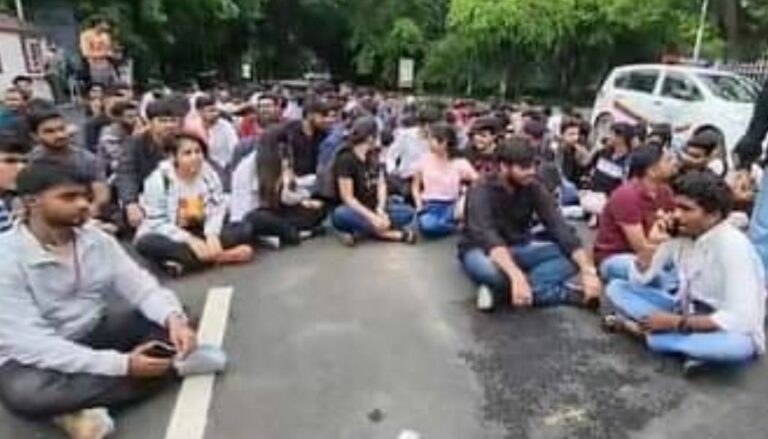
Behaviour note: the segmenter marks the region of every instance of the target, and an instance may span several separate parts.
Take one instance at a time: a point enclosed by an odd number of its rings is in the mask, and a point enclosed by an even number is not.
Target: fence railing
[[[731,71],[752,79],[761,84],[768,80],[768,57],[751,62],[727,63],[719,66],[721,69]]]

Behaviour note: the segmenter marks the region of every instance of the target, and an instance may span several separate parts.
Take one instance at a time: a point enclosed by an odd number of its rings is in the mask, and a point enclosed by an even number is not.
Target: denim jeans
[[[749,236],[756,247],[766,269],[768,271],[768,168],[763,176],[752,214],[751,223],[749,229]]]
[[[422,234],[428,238],[439,238],[451,235],[456,230],[455,211],[456,202],[452,201],[427,201],[422,211],[418,213],[417,219],[419,228]]]
[[[630,253],[611,255],[602,261],[599,268],[600,274],[605,281],[607,283],[613,280],[629,280],[630,276],[631,268],[635,263],[637,256]],[[651,285],[667,291],[674,291],[678,285],[678,281],[676,271],[674,267],[667,267],[660,276],[652,281]]]
[[[557,245],[551,242],[534,241],[529,243],[510,247],[510,251],[515,262],[526,274],[533,293],[534,304],[542,306],[561,304],[566,298],[565,282],[577,273],[577,267],[562,251]],[[473,249],[462,255],[461,260],[464,269],[472,280],[479,284],[487,286],[493,291],[496,301],[509,299],[509,279],[482,249]]]
[[[576,206],[580,205],[579,191],[576,185],[568,180],[564,178],[561,185],[560,190],[560,206]]]
[[[724,331],[692,333],[671,332],[651,334],[646,337],[647,345],[652,351],[660,353],[681,355],[691,359],[713,363],[745,363],[755,358],[756,354],[755,346],[752,340],[748,335]],[[645,318],[656,312],[669,312],[674,313],[679,311],[678,303],[673,295],[665,291],[651,287],[636,285],[624,280],[613,280],[606,289],[606,297],[617,309],[620,313],[635,321]]]
[[[351,208],[345,205],[341,205],[334,210],[331,218],[333,226],[338,231],[355,235],[368,237],[375,235],[375,230],[373,226],[363,215]],[[386,212],[392,224],[392,229],[403,229],[410,225],[413,221],[415,213],[412,207],[397,199],[391,199],[386,208]]]

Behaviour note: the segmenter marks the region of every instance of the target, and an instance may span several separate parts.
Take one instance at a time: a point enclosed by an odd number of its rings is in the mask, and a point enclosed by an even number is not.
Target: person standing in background
[[[113,54],[113,42],[110,23],[105,19],[101,18],[97,18],[92,21],[92,26],[83,31],[80,37],[80,48],[82,56],[86,60],[91,84],[97,83],[108,87],[116,81],[116,73],[112,63]]]

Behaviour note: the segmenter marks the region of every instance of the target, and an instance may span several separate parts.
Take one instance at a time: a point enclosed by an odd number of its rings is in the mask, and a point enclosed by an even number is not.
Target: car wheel
[[[610,136],[611,132],[611,128],[613,124],[613,118],[611,114],[606,113],[599,116],[596,120],[593,128],[592,139],[592,144],[594,148],[598,148],[602,146],[604,139]]]

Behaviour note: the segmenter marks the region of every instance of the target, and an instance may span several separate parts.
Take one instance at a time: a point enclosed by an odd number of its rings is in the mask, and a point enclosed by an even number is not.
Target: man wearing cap
[[[159,340],[168,341],[181,360],[196,350],[196,337],[176,296],[135,263],[115,240],[88,222],[90,215],[90,178],[71,163],[45,159],[34,163],[19,173],[17,188],[26,212],[24,220],[0,236],[0,248],[4,249],[5,261],[0,266],[0,399],[11,411],[33,419],[51,418],[74,439],[103,439],[115,429],[107,410],[143,400],[169,381],[172,361],[152,353]],[[107,301],[118,296],[126,300],[135,310],[124,315],[108,309]]]

